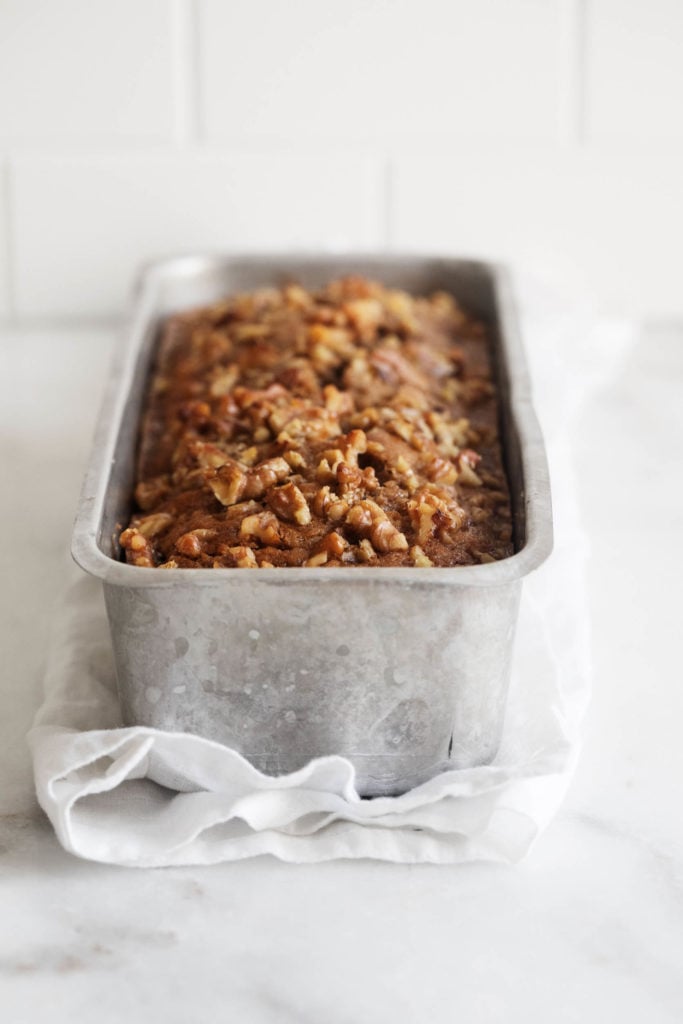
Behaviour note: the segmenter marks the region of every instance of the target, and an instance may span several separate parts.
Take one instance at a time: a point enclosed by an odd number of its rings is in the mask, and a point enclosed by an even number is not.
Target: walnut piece
[[[311,512],[304,496],[298,486],[290,482],[284,485],[271,489],[268,494],[268,501],[271,507],[278,517],[298,524],[302,526],[308,525],[311,521]]]
[[[244,518],[240,525],[240,535],[244,537],[251,537],[260,541],[265,545],[279,546],[280,542],[280,535],[278,521],[274,514],[266,511],[262,513],[251,515]]]
[[[405,535],[397,529],[380,506],[370,499],[366,499],[353,506],[346,517],[345,523],[362,537],[369,540],[375,551],[382,552],[407,550],[409,545]]]

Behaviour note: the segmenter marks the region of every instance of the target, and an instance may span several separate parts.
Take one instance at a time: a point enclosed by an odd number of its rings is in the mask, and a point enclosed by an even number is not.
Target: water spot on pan
[[[156,608],[150,604],[133,591],[129,591],[131,596],[126,603],[124,612],[126,624],[129,628],[136,630],[144,629],[158,624],[159,620],[159,614]]]
[[[177,658],[181,658],[186,654],[189,649],[189,641],[184,637],[177,637],[174,642],[175,653]]]
[[[418,699],[409,699],[400,702],[383,718],[376,725],[373,730],[373,734],[381,741],[385,748],[391,750],[401,747],[414,749],[424,742],[429,733],[431,726],[430,711],[425,701]]]

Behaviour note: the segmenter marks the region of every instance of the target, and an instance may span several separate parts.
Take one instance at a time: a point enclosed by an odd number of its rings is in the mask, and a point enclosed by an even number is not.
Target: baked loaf
[[[119,538],[127,560],[135,566],[168,568],[396,566],[455,566],[494,561],[513,554],[510,502],[498,439],[495,389],[491,379],[490,349],[484,325],[466,314],[451,295],[440,292],[421,299],[358,277],[349,276],[312,293],[296,284],[239,295],[209,307],[172,316],[164,325],[141,428],[135,498],[138,509]]]

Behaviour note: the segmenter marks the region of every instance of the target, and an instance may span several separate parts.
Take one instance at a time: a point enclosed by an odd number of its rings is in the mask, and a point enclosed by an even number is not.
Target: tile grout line
[[[199,94],[199,45],[198,12],[195,0],[174,0],[173,13],[173,49],[174,132],[176,149],[192,149],[200,140],[201,134],[201,124]]]
[[[586,68],[587,5],[591,0],[560,0],[558,27],[558,90],[557,133],[558,143],[565,148],[582,148],[586,141]]]

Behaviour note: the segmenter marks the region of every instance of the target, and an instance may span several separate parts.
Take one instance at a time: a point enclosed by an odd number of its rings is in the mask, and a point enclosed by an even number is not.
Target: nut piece
[[[225,506],[233,505],[245,498],[261,498],[271,486],[287,477],[291,470],[284,458],[278,457],[261,462],[253,468],[246,467],[231,459],[216,470],[207,470],[204,478],[218,500]]]
[[[297,523],[302,526],[307,525],[311,522],[311,513],[303,493],[294,483],[290,482],[282,486],[271,489],[268,494],[268,501],[275,513],[280,518]]]
[[[167,513],[158,513],[146,517],[140,520],[137,524],[137,528],[142,535],[146,538],[151,538],[159,534],[173,522],[173,517]]]
[[[289,465],[282,456],[263,461],[248,471],[244,496],[248,498],[261,498],[269,488],[278,482],[285,479],[291,472]]]
[[[477,557],[481,564],[488,564],[493,563],[497,560],[494,556],[489,553],[473,549],[472,554]]]
[[[305,460],[302,454],[293,449],[284,453],[284,458],[288,464],[293,469],[300,469],[306,466]]]
[[[210,393],[212,397],[219,397],[228,394],[232,389],[241,375],[238,364],[232,364],[228,367],[220,370],[214,377],[210,386]]]
[[[456,532],[463,526],[466,520],[466,515],[464,511],[447,492],[422,488],[408,503],[408,509],[412,524],[417,533],[418,545],[422,547],[432,536],[436,536],[445,543],[452,543]]]
[[[384,309],[378,299],[372,298],[360,298],[345,303],[343,309],[348,318],[361,335],[372,337],[384,318]]]
[[[216,469],[231,461],[226,452],[215,444],[204,442],[195,442],[188,446],[189,453],[200,467],[204,469],[212,468]]]
[[[278,522],[274,514],[267,511],[262,513],[246,516],[240,524],[240,535],[244,537],[252,537],[258,539],[265,545],[276,546],[280,545],[280,536]]]
[[[350,527],[362,537],[369,539],[374,549],[381,552],[408,550],[408,543],[405,535],[396,528],[381,507],[371,500],[367,498],[351,508],[346,518],[346,525]]]
[[[410,555],[413,561],[413,564],[417,567],[430,567],[434,564],[425,553],[421,547],[415,544],[410,550]]]
[[[363,539],[358,546],[357,553],[360,563],[371,564],[377,562],[378,557],[369,540],[367,539]]]
[[[247,472],[237,463],[231,460],[217,470],[207,472],[205,478],[209,486],[220,503],[225,506],[229,506],[238,503],[244,495],[247,483]]]
[[[456,460],[459,468],[459,483],[472,487],[481,486],[483,482],[481,477],[474,470],[481,460],[481,456],[477,453],[470,449],[465,449],[459,453]]]
[[[343,416],[350,415],[354,409],[354,404],[352,395],[346,391],[340,391],[335,385],[329,384],[323,388],[323,394],[326,408],[332,413],[338,416]]]
[[[250,546],[234,546],[227,549],[227,553],[231,555],[235,560],[237,568],[258,568],[258,564],[254,552]]]
[[[344,537],[336,531],[333,531],[326,535],[318,546],[318,553],[323,552],[335,559],[339,559],[345,551],[349,547],[348,543]]]
[[[330,486],[326,485],[315,494],[312,503],[313,510],[315,514],[324,519],[334,522],[340,522],[345,516],[349,509],[349,505],[348,501],[337,497],[335,493],[331,491]]]
[[[175,548],[182,554],[190,558],[199,558],[203,553],[205,543],[215,537],[215,530],[207,529],[195,529],[184,534],[176,541]]]
[[[450,485],[454,483],[458,477],[458,473],[454,464],[448,459],[446,459],[439,455],[435,455],[427,464],[424,469],[424,474],[429,480],[443,484]]]
[[[304,564],[309,567],[317,567],[323,565],[328,561],[328,555],[327,551],[321,551],[310,557]]]
[[[127,560],[134,565],[140,567],[152,567],[154,563],[153,551],[151,546],[143,534],[135,527],[129,527],[120,535],[120,543],[127,553]]]

